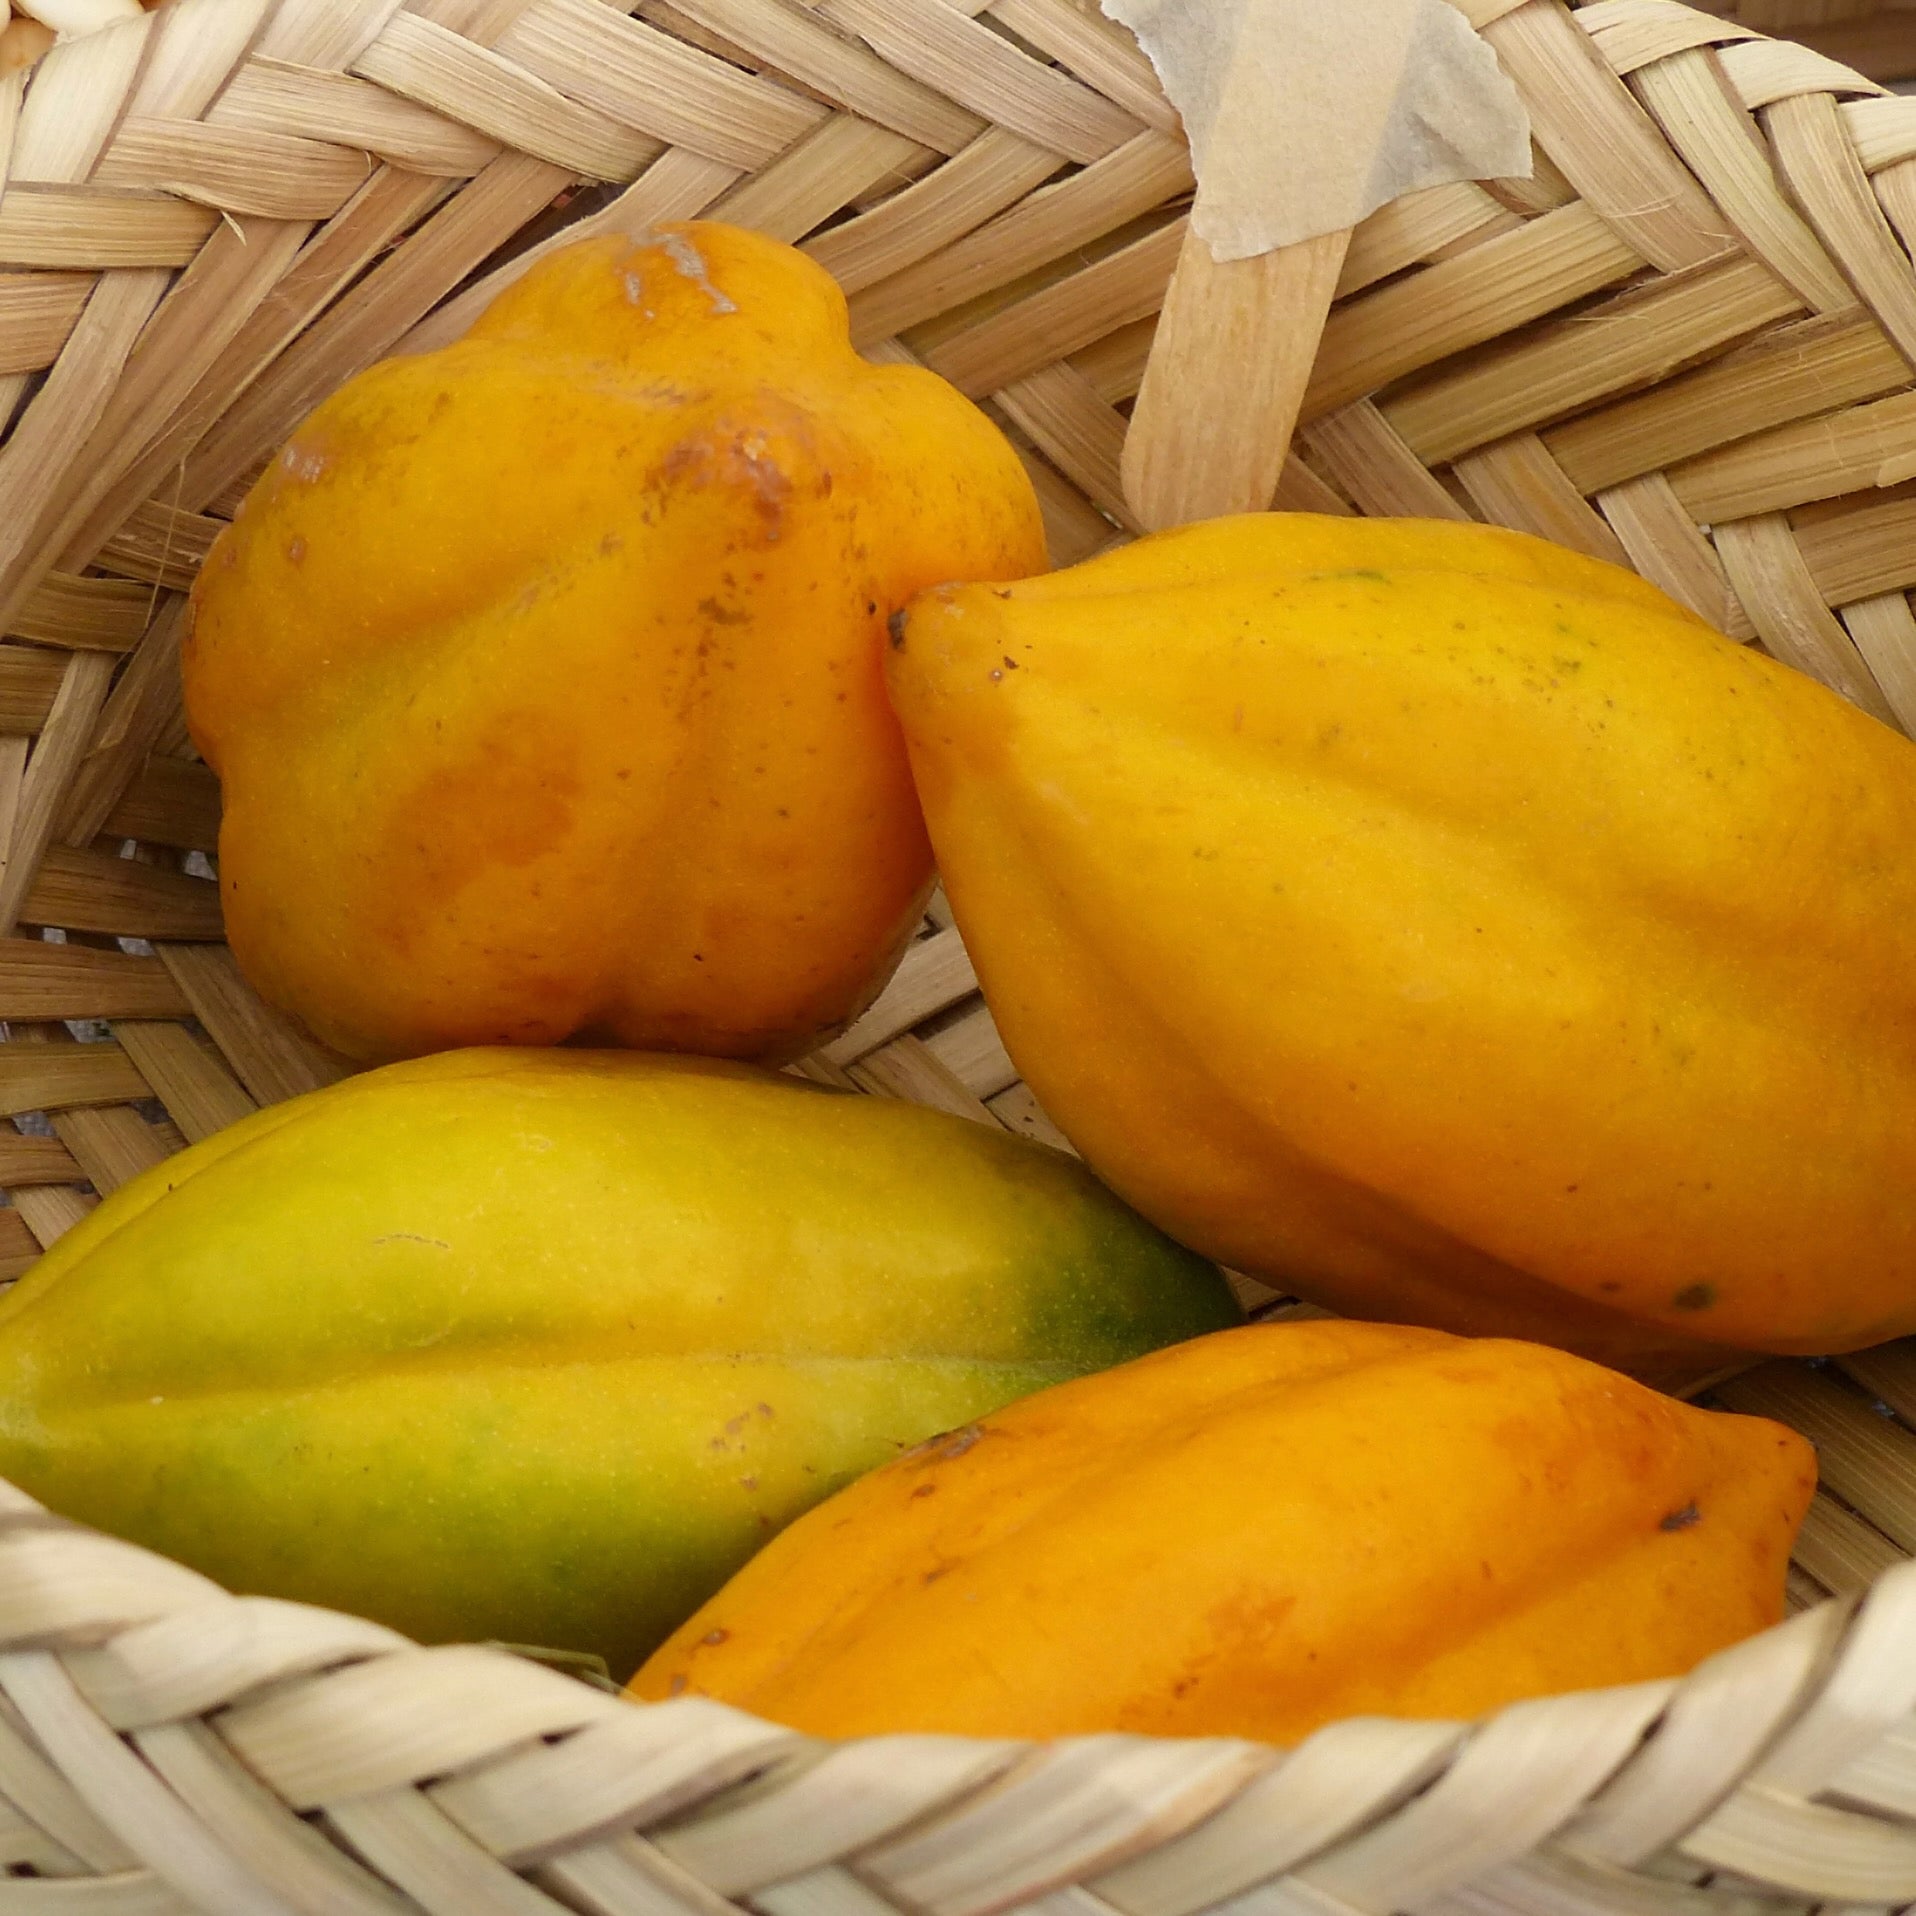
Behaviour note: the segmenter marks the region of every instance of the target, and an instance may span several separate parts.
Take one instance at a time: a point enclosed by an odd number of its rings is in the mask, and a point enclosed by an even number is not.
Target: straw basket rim
[[[710,214],[798,241],[842,278],[867,351],[931,364],[991,410],[1033,472],[1061,564],[1129,536],[1120,449],[1182,243],[1191,176],[1175,118],[1135,46],[1086,0],[175,0],[0,81],[0,1009],[0,1094],[21,1123],[0,1133],[0,1279],[18,1275],[104,1191],[254,1108],[329,1083],[343,1068],[252,994],[224,951],[209,873],[217,800],[180,724],[175,667],[185,588],[209,540],[292,422],[365,362],[438,343],[557,237]],[[1790,1420],[1819,1443],[1827,1482],[1798,1558],[1798,1615],[1680,1681],[1520,1703],[1475,1726],[1351,1720],[1292,1751],[1111,1736],[1033,1746],[900,1737],[826,1746],[709,1703],[629,1704],[495,1648],[420,1646],[347,1614],[249,1596],[0,1493],[0,1871],[0,1911],[685,1912],[805,1916],[1109,1916],[1750,1912],[1916,1901],[1916,1565],[1916,1349],[1897,1345],[1815,1369],[1779,1364],[1722,1385],[1718,1401]],[[1791,43],[1665,0],[1458,0],[1526,92],[1540,131],[1537,176],[1418,195],[1358,229],[1277,506],[1497,521],[1636,567],[1735,637],[1760,643],[1907,731],[1916,720],[1916,104]],[[936,907],[890,988],[810,1072],[1061,1142],[1006,1058],[949,915]]]
[[[1906,1902],[1916,1784],[1916,1563],[1888,1572],[1864,1597],[1830,1601],[1712,1658],[1683,1679],[1518,1702],[1474,1724],[1353,1717],[1285,1752],[1228,1738],[1181,1741],[1110,1733],[1038,1744],[929,1735],[823,1742],[702,1698],[635,1704],[491,1647],[422,1648],[380,1626],[302,1605],[236,1596],[156,1555],[70,1524],[0,1486],[0,1756],[12,1802],[128,1906],[240,1912],[294,1910],[815,1911],[983,1916],[1035,1906],[1167,1916],[1219,1908],[1344,1912],[1546,1910],[1680,1916]]]

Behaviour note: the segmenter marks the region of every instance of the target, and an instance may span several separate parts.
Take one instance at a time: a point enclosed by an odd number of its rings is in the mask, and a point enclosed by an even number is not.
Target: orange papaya
[[[1174,1237],[1348,1315],[1551,1341],[1654,1378],[1706,1372],[1744,1351],[1808,1354],[1857,1349],[1916,1329],[1916,746],[1807,678],[1721,637],[1632,573],[1488,526],[1258,515],[1167,532],[1041,580],[932,589],[900,620],[888,667],[949,896],[1013,1061],[1093,1168]]]
[[[1780,1424],[1694,1409],[1585,1361],[1539,1345],[1325,1320],[1222,1331],[1024,1399],[892,1461],[819,1506],[771,1543],[646,1661],[631,1687],[640,1698],[705,1695],[829,1738],[903,1731],[1042,1738],[1107,1731],[1295,1742],[1328,1721],[1357,1714],[1466,1718],[1535,1694],[1669,1677],[1782,1618],[1787,1557],[1815,1481],[1811,1446]]]
[[[886,619],[918,588],[952,577],[1019,577],[1046,563],[1039,507],[1018,456],[982,413],[930,372],[859,359],[837,285],[798,251],[737,228],[698,223],[575,243],[534,266],[444,350],[379,363],[334,394],[299,429],[216,542],[197,583],[183,669],[191,732],[222,784],[221,883],[231,947],[255,986],[341,1052],[370,1061],[471,1044],[585,1042],[773,1059],[796,1054],[855,1015],[879,988],[919,917],[932,861],[880,665]]]

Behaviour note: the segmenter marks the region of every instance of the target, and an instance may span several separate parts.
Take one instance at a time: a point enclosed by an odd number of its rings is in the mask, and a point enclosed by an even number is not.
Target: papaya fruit
[[[1259,514],[1171,531],[1040,580],[933,588],[897,621],[888,670],[951,903],[1012,1058],[1052,1117],[1105,1180],[1181,1242],[1348,1315],[1548,1341],[1664,1382],[1711,1372],[1745,1352],[1836,1353],[1916,1331],[1916,746],[1807,678],[1721,637],[1632,573],[1488,526]]]
[[[647,1660],[630,1687],[642,1699],[706,1695],[826,1738],[908,1731],[1041,1738],[1112,1731],[1294,1743],[1329,1721],[1360,1714],[1467,1719],[1531,1695],[1670,1677],[1782,1618],[1788,1553],[1814,1487],[1814,1452],[1783,1425],[1695,1409],[1553,1348],[1408,1328],[1321,1320],[1230,1329],[1037,1394],[917,1447],[817,1507],[775,1539]]]
[[[719,223],[576,242],[535,265],[442,351],[385,360],[347,383],[303,423],[214,544],[196,584],[182,666],[190,731],[221,783],[220,879],[230,946],[259,991],[347,1057],[373,1062],[463,1045],[583,1042],[782,1061],[849,1021],[879,989],[918,920],[932,860],[880,667],[886,620],[918,588],[954,577],[1019,577],[1045,566],[1043,529],[1032,484],[1010,446],[980,411],[929,371],[863,362],[850,348],[844,299],[830,277],[791,247]]]
[[[740,1065],[620,1052],[472,1050],[394,1066],[262,1111],[133,1180],[65,1235],[0,1304],[0,1474],[66,1515],[156,1549],[240,1589],[354,1611],[427,1640],[495,1639],[600,1655],[621,1677],[777,1528],[854,1476],[932,1433],[1037,1388],[1241,1318],[1221,1274],[1129,1213],[1066,1154],[933,1110],[822,1089]]]

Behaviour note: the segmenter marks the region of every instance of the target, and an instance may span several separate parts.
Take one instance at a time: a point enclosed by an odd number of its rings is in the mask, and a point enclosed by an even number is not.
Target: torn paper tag
[[[1530,174],[1530,128],[1523,102],[1491,51],[1450,0],[1098,0],[1106,14],[1135,32],[1186,127],[1199,188],[1192,222],[1218,260],[1244,258],[1349,227],[1406,192],[1455,181]]]

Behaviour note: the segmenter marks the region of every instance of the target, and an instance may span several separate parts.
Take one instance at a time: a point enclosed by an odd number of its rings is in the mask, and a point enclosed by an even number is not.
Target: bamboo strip
[[[1730,579],[1766,646],[1778,657],[1830,686],[1889,724],[1895,724],[1895,714],[1868,673],[1848,634],[1833,614],[1786,519],[1777,514],[1717,525],[1713,537]]]
[[[305,1821],[293,1815],[234,1758],[213,1730],[196,1721],[163,1725],[138,1734],[132,1741],[143,1759],[202,1822],[214,1830],[221,1844],[257,1877],[284,1887],[298,1910],[325,1909],[329,1916],[410,1916],[406,1905],[390,1888]]]
[[[1894,497],[1884,503],[1847,510],[1816,523],[1805,523],[1797,529],[1796,542],[1817,590],[1828,604],[1842,605],[1916,586],[1916,501]]]
[[[1744,107],[1755,113],[1779,101],[1821,94],[1837,97],[1878,95],[1884,90],[1808,47],[1787,40],[1757,39],[1722,48],[1722,65]]]
[[[0,938],[0,1005],[7,1020],[107,1018],[179,1018],[190,1014],[186,998],[158,959],[16,937]]]
[[[168,944],[157,948],[160,965],[251,1096],[266,1105],[319,1089],[347,1075],[348,1065],[298,1032],[284,1016],[263,1003],[241,977],[225,947]],[[125,1017],[152,1016],[135,1007],[102,1015]]]
[[[1874,174],[1916,157],[1916,104],[1901,96],[1844,101],[1838,109],[1845,132],[1865,173]]]
[[[324,220],[336,213],[364,183],[374,162],[346,147],[275,132],[229,130],[196,122],[149,119],[123,123],[94,177],[101,184],[162,189],[226,212],[290,221]]]
[[[943,153],[956,154],[990,131],[989,121],[875,55],[871,50],[834,32],[805,12],[781,5],[778,0],[675,0],[678,11],[731,39],[850,111]]]
[[[1717,552],[1678,501],[1663,473],[1651,472],[1599,493],[1595,502],[1621,541],[1633,567],[1725,635],[1743,642],[1756,637],[1756,629],[1735,590]]]
[[[36,186],[17,182],[8,187],[0,209],[0,268],[14,267],[88,271],[139,268],[179,268],[190,264],[218,221],[212,210],[172,198],[99,187]]]
[[[1099,94],[1025,54],[954,7],[914,4],[914,0],[822,0],[821,13],[860,37],[887,61],[980,116],[1080,164],[1089,164],[1139,133],[1139,122]]]
[[[595,0],[533,0],[497,40],[497,52],[617,122],[641,129],[662,146],[681,147],[724,164],[751,169],[775,158],[826,118],[826,110],[815,102],[733,68]],[[583,173],[592,171],[555,153],[546,155]],[[631,178],[638,168],[604,177]],[[508,143],[539,151],[514,137]]]
[[[1916,160],[1901,163],[1880,173],[1873,182],[1879,204],[1906,248],[1916,249]]]
[[[1158,325],[1155,314],[1116,329],[1072,355],[1064,362],[1083,375],[1102,399],[1114,406],[1135,396],[1140,387]]]
[[[0,374],[40,371],[51,365],[73,329],[97,281],[92,274],[0,274]]]
[[[1586,206],[1578,203],[1481,244],[1459,259],[1433,265],[1338,308],[1326,328],[1304,409],[1307,419],[1334,410],[1452,355],[1494,339],[1633,275],[1643,264],[1642,257]]]
[[[1401,271],[1471,241],[1482,240],[1518,230],[1524,222],[1477,184],[1461,182],[1409,194],[1380,208],[1353,231],[1336,297],[1343,300]]]
[[[125,109],[154,22],[145,14],[83,36],[67,35],[44,59],[27,93],[14,136],[10,171],[14,186],[32,183],[77,183],[88,178],[109,136]]]
[[[1128,422],[1102,399],[1090,382],[1065,361],[1004,386],[996,396],[996,405],[1020,427],[1080,492],[1120,525],[1135,532],[1139,528],[1124,498],[1121,465]]]
[[[132,1108],[125,1105],[57,1112],[51,1117],[55,1132],[102,1197],[162,1162],[181,1146],[160,1136]]]
[[[0,883],[0,936],[12,933],[53,838],[57,814],[68,784],[83,757],[108,690],[113,661],[105,654],[83,652],[70,655],[52,708],[28,760]]]
[[[1648,65],[1637,77],[1638,90],[1661,129],[1699,177],[1742,242],[1814,311],[1840,311],[1855,304],[1855,293],[1807,223],[1783,194],[1759,132],[1731,93],[1719,61],[1698,50]]]
[[[849,1066],[926,1019],[978,990],[976,976],[956,930],[948,930],[912,944],[880,997],[847,1032],[824,1047],[822,1056],[838,1066]]]
[[[149,589],[133,581],[82,576],[56,571],[49,573],[21,606],[6,634],[45,645],[123,653],[138,645],[152,610],[153,596]]]
[[[1864,490],[1894,486],[1916,477],[1916,393],[1904,393],[1837,414],[1783,427],[1672,467],[1667,475],[1680,500],[1700,524],[1752,516]]]
[[[86,1777],[91,1808],[138,1853],[155,1857],[155,1870],[191,1907],[222,1916],[298,1916],[290,1904],[240,1867],[144,1764],[87,1710],[58,1660],[48,1652],[13,1651],[0,1658],[0,1682],[37,1742],[64,1771]]]
[[[180,592],[189,590],[223,522],[156,501],[137,507],[99,553],[101,561],[120,574]],[[0,670],[0,687],[5,685],[5,672]]]
[[[1485,364],[1438,375],[1383,403],[1386,415],[1418,456],[1436,465],[1498,438],[1536,429],[1621,393],[1671,380],[1680,370],[1801,312],[1799,297],[1758,261],[1740,260],[1665,279],[1624,294],[1592,311],[1545,326]]]
[[[203,764],[154,754],[145,761],[100,826],[105,835],[176,848],[211,852],[216,848],[219,819],[218,781]]]
[[[257,1108],[209,1045],[193,1037],[182,1025],[158,1021],[120,1020],[113,1027],[114,1035],[128,1060],[163,1105],[188,1142],[198,1142],[251,1114]]]
[[[212,882],[102,851],[54,844],[45,851],[20,910],[27,922],[113,936],[217,942],[223,935],[218,888]]]
[[[1865,1590],[1904,1557],[1894,1543],[1826,1494],[1818,1494],[1813,1500],[1795,1547],[1794,1558],[1832,1594],[1847,1595]]]
[[[500,156],[499,143],[453,119],[349,76],[255,57],[233,78],[207,116],[210,124],[239,133],[276,133],[361,149],[413,173],[467,179]]]
[[[973,398],[1010,383],[1161,307],[1182,240],[1186,221],[1177,218],[1084,270],[1033,294],[926,349],[924,362]]]
[[[1379,408],[1366,399],[1310,422],[1301,436],[1306,449],[1367,514],[1464,520],[1469,516],[1409,448]]]
[[[204,115],[241,64],[272,11],[272,0],[174,0],[155,17],[138,79],[125,108],[128,119],[197,120]]]
[[[83,1183],[85,1174],[69,1150],[57,1138],[21,1135],[0,1130],[0,1182],[9,1188]],[[5,1269],[9,1260],[21,1256],[23,1248],[28,1258],[38,1254],[37,1240],[29,1247],[21,1247],[11,1235],[0,1239],[0,1281],[20,1273]],[[17,1225],[18,1217],[9,1217],[8,1222]]]
[[[988,10],[993,18],[1107,99],[1146,125],[1166,134],[1178,134],[1182,126],[1177,111],[1164,96],[1156,72],[1131,35],[1096,10],[1073,5],[1070,0],[991,0]]]
[[[1846,1375],[1862,1389],[1893,1411],[1905,1426],[1916,1420],[1916,1354],[1906,1342],[1841,1355],[1833,1360],[1834,1368]]]
[[[0,643],[0,739],[26,737],[37,733],[43,728],[64,677],[67,660],[59,653],[34,647]]]
[[[805,241],[802,249],[836,278],[851,297],[899,273],[971,233],[1038,187],[1059,168],[1057,155],[998,128],[988,128],[936,171],[861,215]]]
[[[14,1208],[42,1250],[49,1249],[68,1230],[83,1220],[99,1201],[94,1195],[66,1187],[23,1188],[14,1195]]]
[[[1015,209],[889,278],[853,294],[850,303],[855,344],[887,337],[984,294],[1065,256],[1188,191],[1193,185],[1188,156],[1181,143],[1149,130],[1059,184],[1030,192]]]
[[[1634,252],[1668,273],[1701,264],[1734,248],[1735,236],[1694,178],[1675,160],[1647,116],[1559,0],[1532,0],[1482,29],[1504,67],[1523,92],[1537,140],[1596,215],[1600,215]]]
[[[413,13],[400,12],[354,64],[353,73],[474,128],[509,151],[523,152],[565,171],[593,178],[620,181],[633,179],[662,149],[660,141],[573,99],[507,59]]]
[[[849,1079],[861,1090],[924,1105],[979,1122],[996,1124],[991,1111],[915,1036],[907,1032],[848,1068]]]
[[[383,29],[400,4],[400,0],[282,0],[267,21],[258,46],[260,56],[332,71],[344,71]]]
[[[1664,0],[1596,0],[1580,7],[1575,17],[1619,77],[1631,76],[1648,65],[1681,58],[1690,51],[1713,48],[1759,37],[1756,27],[1730,24],[1693,11],[1664,4]]]
[[[1009,1054],[989,1010],[981,1001],[950,1023],[929,1032],[923,1039],[932,1056],[975,1096],[984,1101],[1000,1124],[1007,1120],[994,1101],[1019,1083],[1019,1072]]]
[[[14,1045],[0,1046],[0,1116],[15,1116],[23,1112],[125,1103],[153,1095],[148,1082],[122,1046],[113,1043]]]
[[[1354,506],[1326,477],[1309,464],[1305,455],[1294,446],[1272,502],[1272,510],[1346,517],[1354,515]]]
[[[122,368],[112,398],[62,478],[45,483],[46,508],[12,590],[28,588],[56,566],[77,571],[92,563],[118,523],[150,491],[173,456],[163,429],[294,259],[309,229],[301,223],[227,220],[160,304]]]
[[[1910,370],[1870,315],[1820,317],[1784,327],[1660,388],[1543,433],[1553,454],[1582,489],[1593,493],[1813,414],[1880,397],[1907,384]]]
[[[1589,505],[1537,437],[1525,434],[1500,442],[1455,462],[1455,474],[1485,520],[1537,536],[1610,563],[1628,565],[1628,554],[1610,525]]]
[[[836,114],[755,175],[713,203],[709,216],[790,242],[805,235],[862,194],[901,173],[929,150],[895,133],[850,115]]]
[[[1838,614],[1904,730],[1916,735],[1916,617],[1906,592],[1899,590],[1842,606]]]
[[[1894,234],[1846,137],[1836,102],[1826,94],[1796,95],[1768,107],[1764,118],[1782,176],[1830,250],[1906,360],[1916,369],[1916,271]]]

